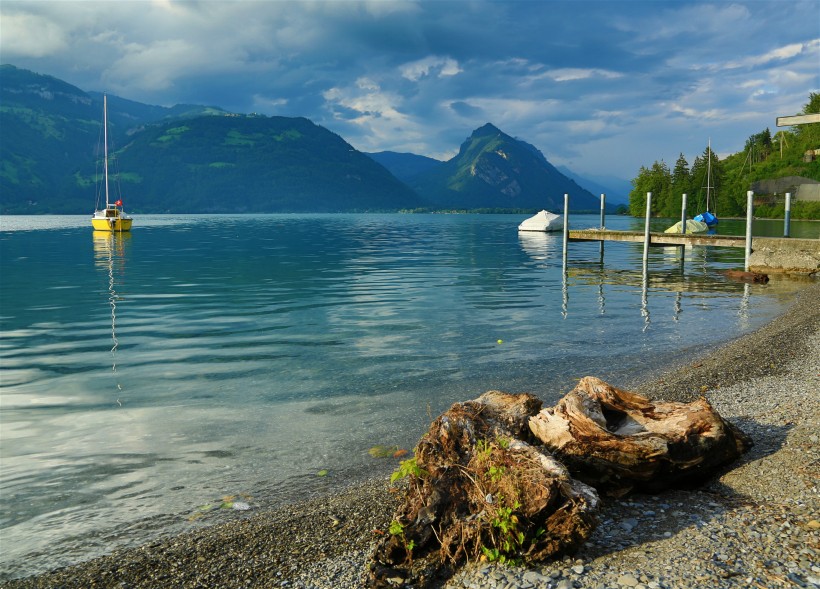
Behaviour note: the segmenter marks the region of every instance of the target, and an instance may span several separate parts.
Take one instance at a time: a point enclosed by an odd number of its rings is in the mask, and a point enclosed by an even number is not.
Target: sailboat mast
[[[109,206],[109,193],[108,170],[107,126],[107,95],[104,94],[104,174],[105,186],[106,208],[107,210]]]
[[[708,157],[707,164],[707,184],[706,207],[707,211],[711,212],[710,203],[711,176],[711,137],[708,141],[707,153]]]

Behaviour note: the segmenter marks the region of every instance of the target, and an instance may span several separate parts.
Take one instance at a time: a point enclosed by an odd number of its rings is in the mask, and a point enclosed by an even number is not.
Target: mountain
[[[232,114],[217,107],[196,105],[154,106],[109,95],[109,158],[128,211],[138,213],[334,212],[353,211],[395,211],[403,209],[462,209],[563,210],[563,193],[569,193],[571,210],[599,211],[599,199],[554,167],[534,146],[505,134],[489,123],[478,129],[462,144],[458,155],[446,162],[409,153],[383,152],[364,155],[339,136],[303,118]],[[102,94],[84,91],[56,78],[5,65],[0,67],[2,141],[0,145],[0,214],[64,213],[89,213],[94,205],[94,187],[101,172]]]
[[[3,134],[0,143],[0,213],[54,212],[73,213],[88,212],[93,205],[89,200],[94,191],[79,192],[74,174],[95,159],[102,128],[102,94],[87,92],[56,78],[3,64],[0,68],[0,125]],[[157,120],[222,112],[209,107],[164,107],[144,105],[109,95],[109,143],[115,145],[124,144],[135,131]]]
[[[383,211],[430,206],[383,167],[330,131],[303,118],[234,115],[201,117],[150,126],[135,136],[130,144],[117,153],[121,181],[126,192],[134,195],[129,210],[157,212],[312,212]]]
[[[33,203],[44,198],[51,198],[61,190],[66,180],[78,166],[92,158],[98,132],[98,116],[92,115],[92,99],[78,88],[54,78],[3,65],[0,69],[0,126],[3,135],[0,144],[0,202],[3,212],[12,212],[7,205],[11,203]]]
[[[424,198],[442,207],[461,209],[494,208],[563,210],[563,194],[570,193],[570,206],[573,211],[585,210],[600,211],[599,199],[562,174],[533,146],[523,141],[512,138],[488,123],[478,129],[461,145],[459,153],[452,159],[415,177],[409,183]]]
[[[629,194],[632,189],[631,183],[623,179],[611,176],[580,176],[564,166],[557,166],[557,169],[563,174],[574,181],[580,186],[588,190],[592,193],[598,195],[602,193],[606,194],[606,202],[614,204],[628,204],[629,200]]]
[[[109,147],[129,212],[240,212],[393,210],[430,206],[380,165],[354,149],[339,136],[302,118],[234,115],[218,108],[194,105],[152,106],[109,95]],[[0,125],[3,135],[0,145],[0,214],[85,213],[92,211],[96,177],[102,122],[102,94],[86,92],[61,80],[3,64],[0,68]]]
[[[429,157],[408,153],[384,151],[383,152],[367,153],[367,155],[386,168],[396,177],[404,182],[409,182],[420,174],[428,171],[442,164],[444,162]]]

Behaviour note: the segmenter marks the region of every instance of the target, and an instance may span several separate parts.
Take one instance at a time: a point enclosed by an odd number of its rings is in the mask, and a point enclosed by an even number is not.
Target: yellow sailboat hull
[[[92,218],[92,226],[95,231],[118,232],[131,231],[132,219],[128,218]]]

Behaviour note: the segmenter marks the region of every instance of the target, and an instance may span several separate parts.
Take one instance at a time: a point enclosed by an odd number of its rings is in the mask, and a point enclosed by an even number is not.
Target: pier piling
[[[606,197],[605,193],[601,193],[600,198],[600,230],[605,230],[605,203]],[[604,248],[604,241],[602,240],[599,245],[599,252],[601,260],[601,264],[603,264]]]
[[[747,208],[746,231],[745,256],[744,271],[749,272],[749,264],[752,248],[752,232],[753,210],[753,201],[754,191],[747,191]]]
[[[648,261],[648,254],[650,243],[650,228],[651,206],[652,192],[647,192],[646,201],[646,214],[645,221],[644,244],[643,258],[644,264]]]
[[[791,193],[786,192],[786,197],[785,203],[784,226],[784,237],[790,237],[790,220],[791,198]]]

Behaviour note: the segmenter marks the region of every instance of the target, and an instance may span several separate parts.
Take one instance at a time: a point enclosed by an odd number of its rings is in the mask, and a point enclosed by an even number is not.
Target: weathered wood
[[[584,542],[594,528],[598,497],[594,489],[572,478],[565,467],[541,449],[530,444],[529,419],[540,411],[541,401],[530,394],[512,395],[492,390],[473,401],[456,404],[434,421],[415,449],[415,474],[408,475],[403,500],[395,515],[391,530],[375,547],[369,571],[369,582],[372,587],[387,587],[410,582],[416,587],[424,587],[451,575],[454,567],[468,559],[536,561],[575,548]]]
[[[595,377],[586,377],[553,408],[544,409],[528,421],[532,433],[569,469],[573,476],[612,496],[620,496],[634,488],[655,491],[674,485],[698,482],[723,465],[735,459],[751,445],[750,440],[739,430],[723,419],[704,398],[688,404],[668,402],[653,402],[642,396],[616,388]]]
[[[749,283],[760,283],[764,284],[769,282],[769,278],[768,275],[755,272],[750,272],[738,270],[722,270],[721,273],[731,280]]]

